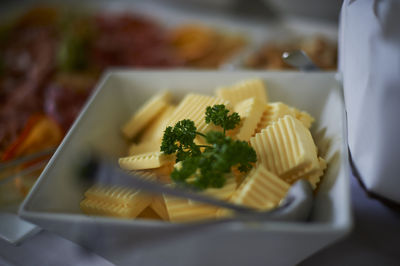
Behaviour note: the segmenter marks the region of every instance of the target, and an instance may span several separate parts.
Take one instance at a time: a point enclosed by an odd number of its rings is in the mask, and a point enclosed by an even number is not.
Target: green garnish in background
[[[94,27],[88,17],[76,15],[64,18],[62,22],[60,22],[60,29],[61,33],[59,46],[57,54],[57,64],[60,71],[68,72],[81,71],[87,69],[90,63],[89,54],[89,48],[95,32]]]
[[[175,167],[171,174],[171,178],[175,183],[180,184],[201,190],[209,187],[220,188],[225,184],[225,175],[231,172],[233,167],[237,166],[240,172],[248,172],[252,167],[251,163],[255,163],[257,159],[255,151],[246,141],[234,140],[230,137],[226,135],[226,131],[233,129],[240,123],[240,117],[236,112],[229,115],[229,110],[223,105],[216,105],[206,108],[205,119],[206,123],[212,123],[217,126],[221,126],[224,132],[215,131],[211,131],[205,134],[198,132],[193,121],[187,119],[180,121],[173,127],[169,126],[165,130],[160,150],[166,154],[176,154],[176,162],[181,162],[180,167]],[[207,144],[205,145],[197,145],[194,141],[197,136],[204,138]]]
[[[88,64],[88,61],[86,51],[86,40],[77,35],[73,34],[67,34],[61,39],[60,45],[57,56],[58,64],[59,68],[63,71],[69,72],[72,71],[82,70],[86,68]]]

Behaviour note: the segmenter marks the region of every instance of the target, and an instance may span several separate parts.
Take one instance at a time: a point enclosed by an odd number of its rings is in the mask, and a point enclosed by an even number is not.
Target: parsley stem
[[[198,135],[199,135],[205,138],[206,136],[206,135],[200,132],[196,131],[195,133]]]
[[[207,147],[211,148],[214,146],[208,145],[195,145],[200,148],[202,147],[207,148]]]

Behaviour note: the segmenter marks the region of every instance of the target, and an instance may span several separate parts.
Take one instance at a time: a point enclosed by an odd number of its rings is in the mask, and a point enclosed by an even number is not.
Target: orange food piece
[[[42,114],[35,114],[30,117],[27,123],[22,132],[19,136],[9,147],[4,153],[2,157],[2,161],[10,160],[26,154],[32,153],[48,148],[53,147],[59,144],[63,137],[63,132],[61,128],[55,121],[48,117]]]
[[[233,35],[205,26],[193,24],[187,24],[176,28],[169,32],[169,39],[170,43],[175,49],[178,55],[185,60],[185,65],[192,67],[205,68],[214,68],[219,66],[226,60],[244,46],[245,42],[244,38],[236,34]]]
[[[178,52],[180,56],[186,60],[193,60],[198,59],[203,57],[214,49],[216,44],[216,33],[212,30],[206,27],[195,25],[184,25],[173,30],[170,34],[170,38],[171,42],[174,46],[178,48]]]

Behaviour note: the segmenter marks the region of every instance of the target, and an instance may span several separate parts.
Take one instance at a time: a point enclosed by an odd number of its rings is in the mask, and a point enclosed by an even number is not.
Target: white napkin
[[[348,120],[348,138],[350,151],[356,168],[360,175],[363,182],[368,190],[400,204],[400,14],[400,1],[392,0],[381,1],[377,0],[344,0],[341,12],[339,40],[339,68],[343,76],[343,82]]]

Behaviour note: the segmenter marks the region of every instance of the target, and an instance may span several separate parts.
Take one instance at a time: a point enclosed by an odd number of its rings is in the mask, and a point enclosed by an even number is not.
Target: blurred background
[[[281,60],[282,52],[298,49],[305,51],[318,66],[325,70],[335,70],[337,63],[337,24],[341,1],[295,0],[255,0],[251,1],[237,0],[165,0],[156,1],[2,1],[0,6],[0,211],[15,212],[20,202],[27,194],[49,158],[79,113],[84,103],[95,87],[96,83],[107,68],[114,67],[157,69],[214,69],[225,70],[240,69],[295,70]],[[30,155],[35,159],[18,161]]]

